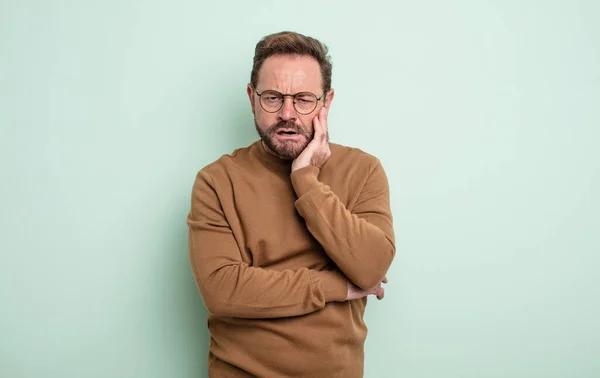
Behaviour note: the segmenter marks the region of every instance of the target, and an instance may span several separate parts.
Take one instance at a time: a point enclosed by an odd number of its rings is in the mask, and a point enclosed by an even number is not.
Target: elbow
[[[213,315],[220,316],[229,316],[224,305],[213,302],[207,301],[205,300],[204,302],[207,312]]]
[[[392,262],[395,252],[395,248],[393,244],[387,246],[381,251],[385,251],[379,257],[369,261],[365,261],[360,264],[361,268],[357,270],[353,277],[347,276],[353,284],[362,289],[370,289],[380,284],[385,276]]]
[[[203,303],[208,313],[218,316],[229,317],[233,316],[234,309],[230,300],[226,300],[231,297],[230,292],[223,290],[224,286],[223,281],[227,279],[227,274],[230,270],[226,267],[222,267],[220,268],[209,272],[205,272],[196,279]]]
[[[231,316],[231,306],[225,301],[223,301],[223,294],[219,295],[217,287],[210,280],[206,280],[199,285],[199,289],[204,306],[209,314],[219,316]]]
[[[382,266],[372,266],[369,270],[364,269],[358,270],[352,277],[348,276],[349,280],[356,286],[360,288],[365,290],[373,288],[380,284],[385,276],[387,269]]]
[[[215,296],[211,296],[210,294],[204,293],[202,297],[207,312],[213,315],[226,317],[233,316],[227,303],[224,303],[216,299]]]
[[[361,289],[365,290],[373,288],[379,284],[382,281],[383,277],[375,274],[370,274],[368,275],[362,275],[351,279],[352,283]]]

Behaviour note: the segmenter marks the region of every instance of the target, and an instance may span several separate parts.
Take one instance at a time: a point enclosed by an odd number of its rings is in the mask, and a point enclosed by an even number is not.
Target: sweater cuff
[[[319,283],[324,295],[325,302],[341,302],[346,300],[348,292],[348,283],[346,277],[337,270],[331,271],[310,271],[315,281]]]
[[[320,171],[319,167],[312,166],[308,166],[299,169],[291,173],[291,181],[294,189],[298,197],[299,198],[313,188],[317,187],[320,184],[318,180],[318,175]]]

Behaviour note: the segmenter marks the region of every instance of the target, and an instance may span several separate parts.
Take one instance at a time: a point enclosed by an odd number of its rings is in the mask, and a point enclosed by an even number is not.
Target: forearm
[[[343,273],[356,285],[362,288],[369,288],[378,284],[385,275],[395,254],[395,248],[386,179],[381,167],[377,167],[362,193],[358,203],[351,213],[332,191],[330,187],[318,181],[319,168],[307,167],[292,174],[292,182],[299,198],[296,202],[297,211],[305,219],[308,229]]]
[[[202,263],[192,257],[192,263],[196,282],[208,312],[222,316],[249,318],[269,318],[299,316],[322,309],[329,302],[345,300],[346,293],[346,280],[341,273],[334,271],[317,271],[304,268],[294,271],[276,271],[251,267],[244,263],[230,264],[211,271],[202,267]]]
[[[381,229],[349,212],[329,190],[323,189],[315,196],[299,204],[299,212],[307,221],[307,226],[312,235],[318,240],[328,255],[351,282],[364,289],[377,285],[385,275],[392,261],[395,252],[393,243],[384,233]]]
[[[303,268],[294,271],[290,270],[280,271],[249,266],[243,259],[229,224],[224,215],[210,176],[201,172],[194,185],[192,200],[192,207],[187,219],[189,230],[189,256],[194,278],[208,311],[216,315],[249,318],[271,318],[303,315],[323,308],[327,302],[345,300],[347,293],[347,279],[339,270],[329,271],[320,271]]]

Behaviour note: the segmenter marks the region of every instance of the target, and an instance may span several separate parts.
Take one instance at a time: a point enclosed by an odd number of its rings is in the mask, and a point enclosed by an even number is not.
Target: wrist
[[[298,162],[297,160],[292,163],[291,172],[294,172],[298,170],[306,167],[310,165],[306,162]]]
[[[326,303],[331,302],[344,302],[348,296],[348,282],[345,276],[340,272],[336,270],[330,271],[321,271],[313,272],[313,278],[319,282]]]
[[[300,168],[299,168],[291,173],[291,179],[292,185],[298,197],[300,197],[312,189],[319,186],[318,176],[320,172],[320,168],[310,165]]]

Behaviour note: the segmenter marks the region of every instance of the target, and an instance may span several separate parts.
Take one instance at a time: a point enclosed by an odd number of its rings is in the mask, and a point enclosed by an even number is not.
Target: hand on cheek
[[[329,146],[329,141],[327,119],[328,108],[323,107],[313,119],[314,135],[313,139],[299,156],[294,161],[292,165],[292,172],[310,165],[321,168],[330,156],[331,152]]]

